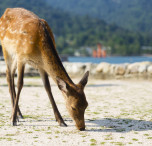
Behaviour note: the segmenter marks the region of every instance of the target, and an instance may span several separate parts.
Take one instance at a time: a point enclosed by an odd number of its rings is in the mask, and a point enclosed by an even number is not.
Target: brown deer
[[[27,63],[38,69],[43,82],[45,88],[51,102],[56,120],[60,126],[66,126],[65,122],[59,112],[55,102],[51,91],[51,87],[49,81],[48,76],[51,76],[58,86],[62,93],[65,98],[67,110],[74,121],[76,126],[79,130],[85,130],[85,125],[84,116],[85,110],[88,105],[84,92],[84,88],[88,80],[89,72],[86,72],[82,79],[78,84],[74,84],[68,75],[60,59],[56,50],[55,41],[53,34],[49,26],[45,20],[41,19],[33,13],[29,11],[22,8],[7,8],[6,10],[0,19],[0,41],[1,39],[3,53],[7,68],[6,75],[7,73],[7,80],[11,97],[12,104],[13,110],[11,119],[12,125],[16,125],[18,117],[22,117],[22,114],[18,105],[20,93],[23,86],[24,70],[26,62]],[[14,82],[14,76],[17,68],[18,79],[17,84],[17,94],[16,94]]]

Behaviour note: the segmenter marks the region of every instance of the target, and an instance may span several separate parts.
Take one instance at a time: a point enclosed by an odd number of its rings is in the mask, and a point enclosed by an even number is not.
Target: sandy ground
[[[76,129],[73,122],[69,116],[65,107],[65,103],[61,93],[55,84],[51,81],[52,90],[60,112],[68,125],[68,127],[60,127],[54,118],[53,111],[46,93],[44,89],[40,78],[25,78],[25,84],[23,89],[21,93],[20,103],[20,107],[23,114],[25,118],[19,121],[17,126],[10,126],[11,102],[8,90],[8,87],[5,78],[0,78],[0,146],[8,146],[12,145],[25,146],[29,146],[33,145],[38,146],[78,146],[101,145],[105,145],[109,146],[114,145],[137,145],[152,146],[152,81],[146,81],[142,80],[138,81],[132,80],[127,81],[119,80],[90,80],[85,90],[85,91],[89,105],[87,109],[85,114],[86,130],[81,132]],[[74,81],[78,81],[77,79]]]

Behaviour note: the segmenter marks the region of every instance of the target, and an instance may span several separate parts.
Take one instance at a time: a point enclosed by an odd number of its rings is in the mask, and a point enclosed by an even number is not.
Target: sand
[[[68,127],[60,127],[55,120],[50,103],[40,78],[24,78],[24,87],[21,93],[21,97],[19,102],[21,110],[25,118],[19,121],[17,126],[11,126],[10,120],[11,110],[12,110],[10,97],[6,80],[5,78],[0,78],[0,146],[8,146],[12,145],[19,146],[56,146],[78,146],[101,145],[111,146],[112,145],[141,145],[152,146],[152,81],[142,80],[89,80],[89,82],[85,89],[85,91],[89,105],[85,113],[86,131],[78,131],[66,110],[64,98],[63,98],[61,93],[55,84],[51,80],[52,91],[59,109]],[[78,82],[77,78],[74,82]]]

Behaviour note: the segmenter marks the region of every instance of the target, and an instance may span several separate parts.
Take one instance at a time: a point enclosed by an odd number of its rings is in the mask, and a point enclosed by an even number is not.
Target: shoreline
[[[90,76],[88,77],[95,79],[152,79],[152,62],[145,61],[145,62],[128,63],[120,64],[111,64],[106,62],[102,62],[98,64],[92,63],[81,63],[79,62],[75,63],[67,62],[63,62],[63,64],[66,70],[70,77],[74,78],[78,78],[83,75],[86,71],[88,71],[90,72]],[[29,65],[27,64],[25,68],[25,76],[39,76],[39,75],[38,71]],[[0,61],[0,77],[5,76],[6,74],[6,66],[4,61]]]

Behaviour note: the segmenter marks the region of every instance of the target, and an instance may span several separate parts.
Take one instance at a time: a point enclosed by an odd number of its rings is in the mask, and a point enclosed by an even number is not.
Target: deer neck
[[[57,84],[56,77],[58,77],[62,79],[68,83],[68,84],[72,84],[72,85],[74,84],[69,76],[66,71],[56,51],[57,50],[51,50],[51,53],[50,51],[46,53],[48,54],[44,57],[45,62],[44,60],[43,63],[44,61],[44,69],[47,73],[48,75],[52,77],[52,78]]]
[[[73,84],[72,80],[71,80],[66,71],[60,59],[56,50],[54,38],[52,33],[47,24],[47,23],[43,22],[45,23],[42,23],[43,31],[44,29],[45,34],[43,34],[43,36],[40,42],[40,46],[43,46],[40,48],[44,48],[42,49],[41,50],[42,57],[43,59],[44,69],[48,74],[49,75],[53,78],[53,79],[57,84],[56,77],[58,77],[62,79],[68,83],[71,84]]]

